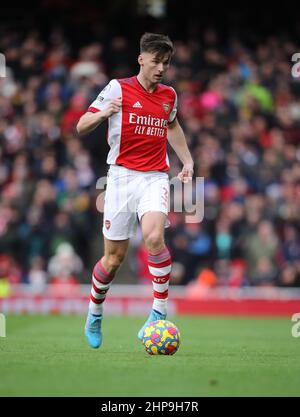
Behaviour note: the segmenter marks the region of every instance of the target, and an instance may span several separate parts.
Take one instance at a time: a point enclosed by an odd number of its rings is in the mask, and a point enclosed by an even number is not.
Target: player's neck
[[[141,86],[147,91],[151,93],[154,92],[157,86],[157,83],[152,83],[144,77],[142,73],[141,72],[137,75],[137,79]]]

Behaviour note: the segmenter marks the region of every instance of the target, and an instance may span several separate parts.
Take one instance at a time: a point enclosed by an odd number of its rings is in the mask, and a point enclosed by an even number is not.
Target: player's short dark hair
[[[168,54],[170,58],[174,53],[174,46],[172,42],[169,37],[165,35],[146,32],[140,39],[140,53],[146,52],[151,53],[155,53],[158,59],[162,59]]]

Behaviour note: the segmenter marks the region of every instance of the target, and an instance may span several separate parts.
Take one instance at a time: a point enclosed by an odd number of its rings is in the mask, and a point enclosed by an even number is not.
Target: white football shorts
[[[169,179],[167,173],[154,171],[144,172],[128,169],[122,166],[115,165],[111,165],[108,171],[107,182],[107,186],[104,201],[103,232],[104,236],[110,240],[124,240],[133,236],[136,232],[138,223],[144,214],[150,211],[158,211],[166,214],[166,228],[170,224],[167,217],[169,209]]]

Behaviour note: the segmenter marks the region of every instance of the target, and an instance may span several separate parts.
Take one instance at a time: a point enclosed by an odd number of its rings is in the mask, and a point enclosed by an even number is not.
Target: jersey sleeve
[[[109,82],[103,89],[99,94],[95,100],[91,103],[87,110],[87,111],[95,113],[104,109],[108,104],[110,100],[122,97],[122,94],[121,87],[118,81],[114,79]]]
[[[170,113],[169,117],[168,122],[171,123],[175,120],[177,114],[177,110],[178,102],[177,95],[174,89],[172,87],[172,89],[174,92],[175,96],[173,108],[171,112]]]

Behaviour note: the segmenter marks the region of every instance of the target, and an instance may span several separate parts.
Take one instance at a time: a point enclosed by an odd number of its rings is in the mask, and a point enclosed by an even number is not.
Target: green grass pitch
[[[300,396],[300,338],[293,338],[291,334],[291,318],[265,318],[197,317],[193,316],[169,317],[180,329],[182,337],[180,348],[174,356],[149,356],[135,335],[143,322],[142,317],[106,317],[103,324],[104,338],[102,347],[96,351],[87,346],[83,333],[85,318],[81,316],[7,316],[6,321],[7,333],[6,338],[0,338],[0,396],[97,396],[101,397],[116,396],[154,396],[158,397],[181,396]]]

